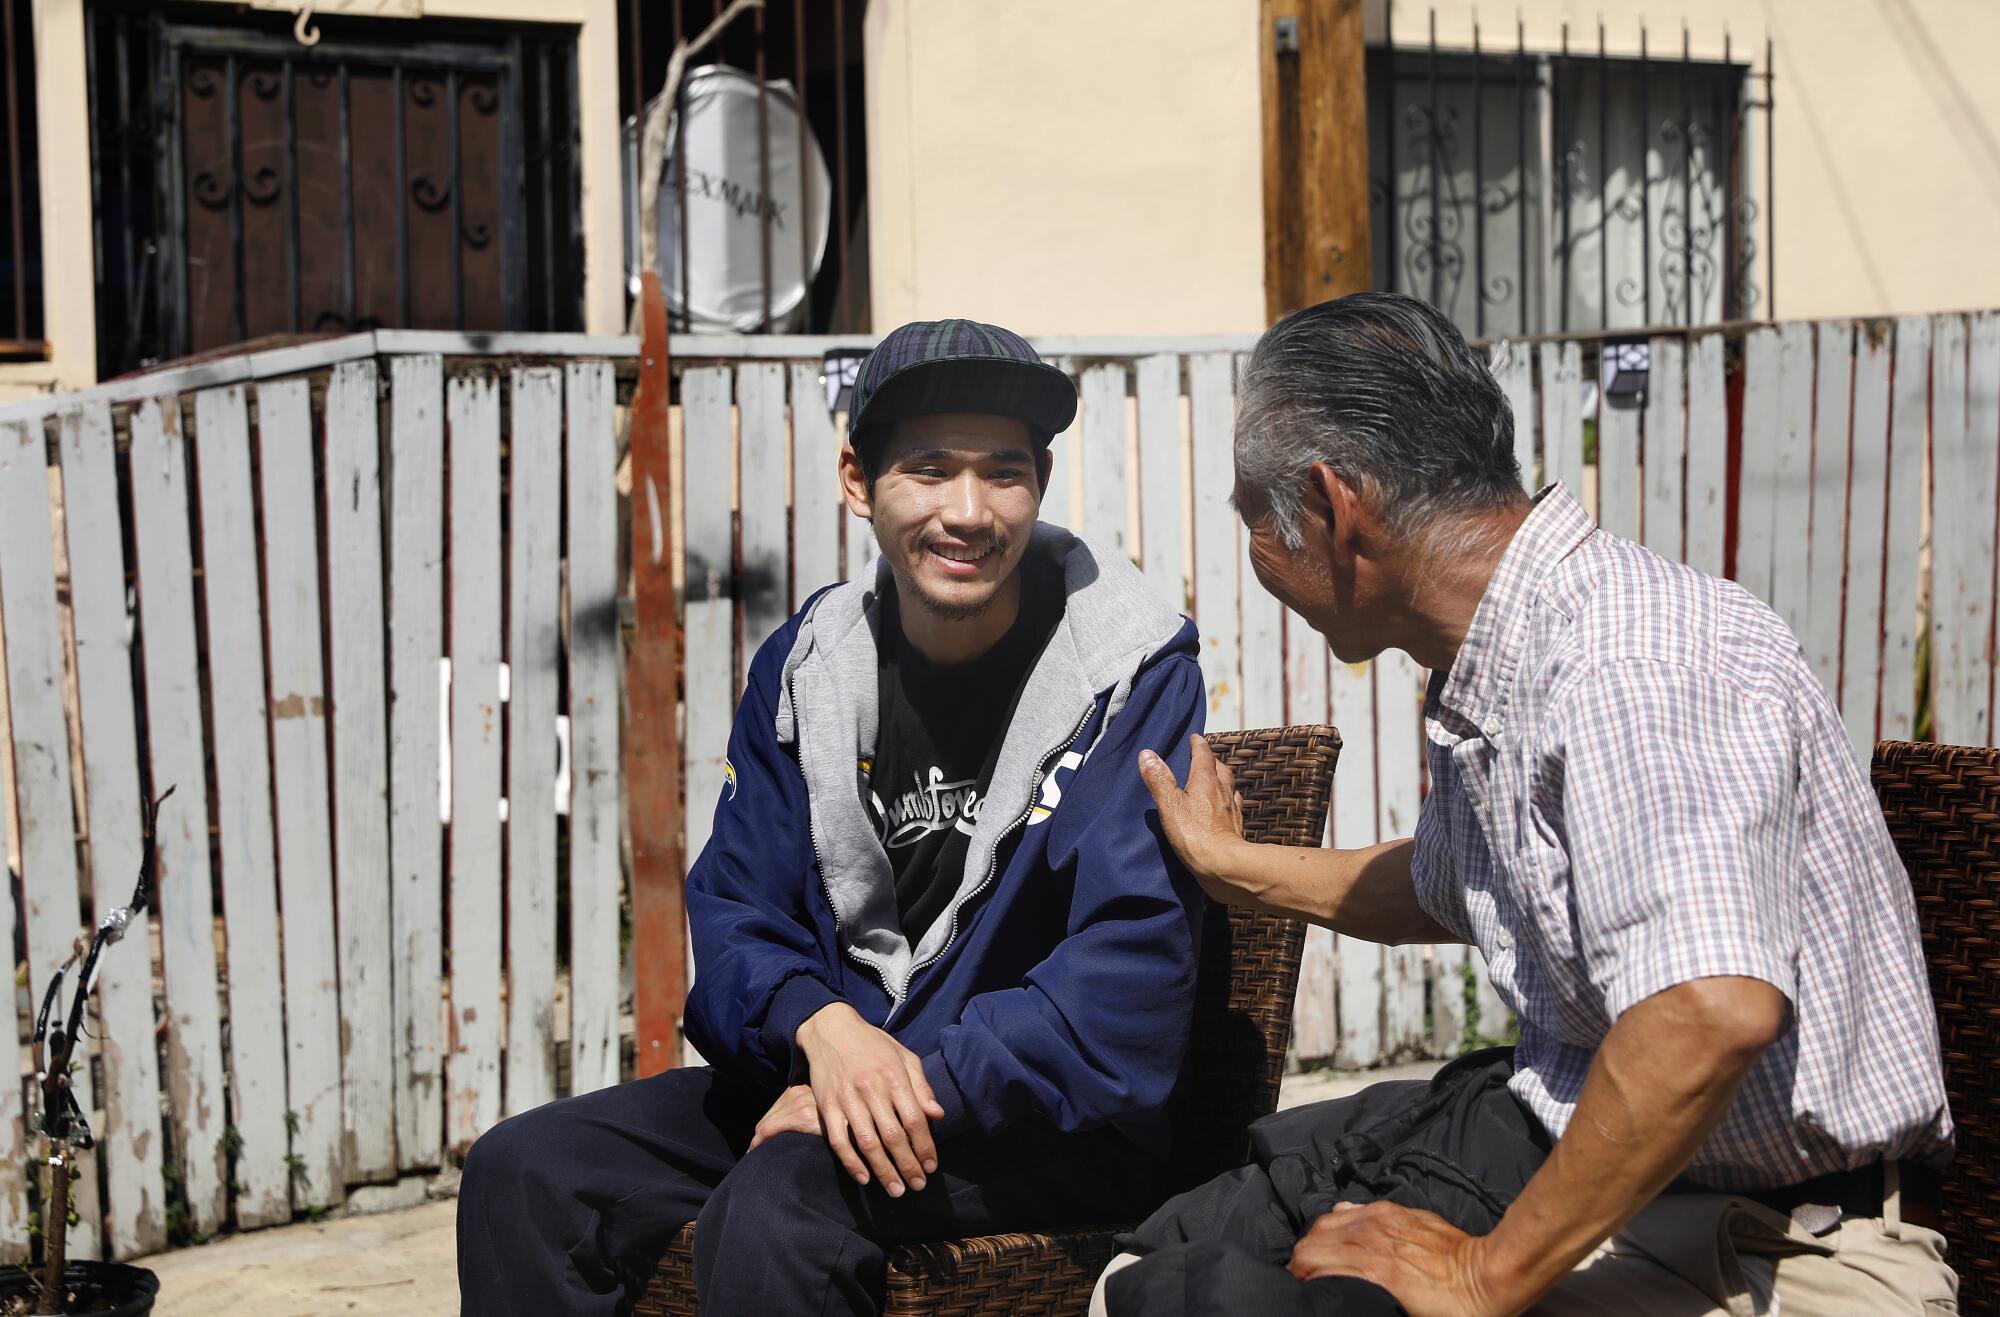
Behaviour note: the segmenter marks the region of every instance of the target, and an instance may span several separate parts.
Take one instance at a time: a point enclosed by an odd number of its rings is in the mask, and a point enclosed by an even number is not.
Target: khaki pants
[[[1957,1313],[1957,1278],[1944,1260],[1945,1242],[1939,1233],[1900,1221],[1893,1196],[1880,1218],[1851,1217],[1817,1237],[1786,1216],[1751,1200],[1723,1194],[1685,1194],[1660,1197],[1593,1253],[1531,1311],[1541,1317],[1858,1317],[1895,1314],[1940,1317]],[[1103,1278],[1089,1308],[1093,1317],[1105,1315]],[[1122,1254],[1108,1266],[1105,1277],[1137,1258]]]
[[[1841,1317],[1851,1314],[1957,1314],[1957,1280],[1945,1259],[1945,1242],[1939,1233],[1900,1221],[1893,1197],[1880,1218],[1849,1217],[1817,1237],[1788,1217],[1751,1200],[1723,1194],[1682,1194],[1660,1197],[1591,1255],[1531,1311],[1546,1317]]]

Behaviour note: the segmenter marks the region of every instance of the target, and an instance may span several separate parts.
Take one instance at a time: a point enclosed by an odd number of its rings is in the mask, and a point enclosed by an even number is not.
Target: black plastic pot
[[[63,1313],[99,1317],[144,1317],[152,1312],[159,1287],[158,1279],[151,1270],[113,1263],[82,1261],[69,1263],[64,1271],[66,1288],[72,1298]],[[41,1271],[30,1272],[18,1266],[0,1267],[0,1312],[9,1299],[35,1296]]]

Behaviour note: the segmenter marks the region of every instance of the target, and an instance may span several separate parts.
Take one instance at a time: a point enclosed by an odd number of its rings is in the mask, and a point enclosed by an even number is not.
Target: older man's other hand
[[[1301,1281],[1326,1276],[1354,1276],[1383,1287],[1414,1317],[1497,1317],[1517,1311],[1519,1306],[1493,1297],[1483,1274],[1485,1239],[1466,1234],[1435,1214],[1384,1202],[1363,1205],[1343,1204],[1318,1219],[1296,1246],[1288,1270]]]
[[[1241,860],[1248,845],[1243,834],[1242,799],[1235,789],[1231,770],[1214,755],[1202,735],[1190,736],[1191,759],[1185,788],[1176,783],[1172,770],[1158,754],[1148,749],[1139,755],[1139,771],[1157,806],[1167,839],[1210,897],[1220,902],[1263,908],[1256,892],[1245,884]]]

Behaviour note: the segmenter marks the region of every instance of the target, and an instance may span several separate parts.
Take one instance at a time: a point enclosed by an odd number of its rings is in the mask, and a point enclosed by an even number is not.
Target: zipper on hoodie
[[[813,851],[815,869],[820,878],[822,890],[835,921],[836,942],[841,946],[842,954],[859,966],[871,972],[880,983],[885,995],[891,998],[891,1013],[900,1003],[889,984],[887,974],[879,967],[855,955],[847,940],[841,935],[842,917],[839,905],[835,901],[827,877],[817,811],[813,807],[808,784],[808,824],[809,838]],[[792,701],[800,753],[803,758],[803,720],[798,711],[799,707],[794,682],[787,682],[787,692]]]
[[[1074,741],[1097,707],[1095,698],[1086,707],[1068,734],[1039,758],[1026,807],[995,839],[984,875],[978,884],[952,907],[950,931],[945,942],[930,956],[910,969],[904,980],[904,992],[895,998],[883,1026],[886,1031],[909,998],[911,986],[918,974],[943,957],[956,941],[961,912],[981,895],[994,878],[1002,844],[1031,817],[1051,760]]]

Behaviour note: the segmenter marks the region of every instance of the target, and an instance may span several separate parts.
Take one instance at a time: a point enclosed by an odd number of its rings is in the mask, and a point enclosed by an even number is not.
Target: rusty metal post
[[[669,440],[670,377],[666,309],[657,271],[643,275],[641,302],[643,333],[638,384],[630,416],[632,590],[634,602],[634,631],[626,668],[628,716],[623,741],[632,852],[632,899],[637,1075],[655,1075],[677,1064],[680,1022],[687,980],[683,869],[680,750],[676,718],[680,680],[680,627],[672,574],[671,494],[673,484]]]

